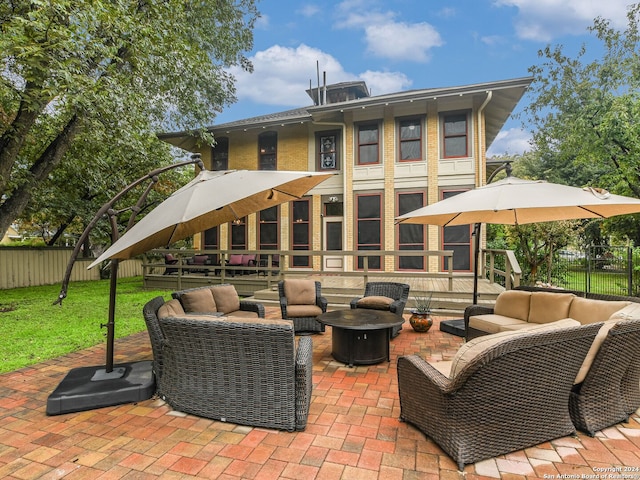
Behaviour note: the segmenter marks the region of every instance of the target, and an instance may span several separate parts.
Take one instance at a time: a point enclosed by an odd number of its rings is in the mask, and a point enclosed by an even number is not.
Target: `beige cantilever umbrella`
[[[606,218],[618,215],[640,213],[640,199],[610,194],[606,191],[592,188],[581,188],[535,180],[526,180],[511,176],[501,180],[457,195],[397,217],[397,222],[446,226],[476,224],[474,289],[473,302],[477,303],[477,284],[479,243],[478,239],[479,225],[483,223],[506,224],[513,225],[562,220],[590,218]]]
[[[211,171],[203,170],[190,182],[178,190],[150,212],[114,243],[87,268],[91,268],[107,259],[127,259],[155,248],[166,247],[179,240],[212,227],[238,219],[255,212],[283,203],[300,198],[317,185],[333,175],[333,173],[294,171],[253,171],[245,170]]]

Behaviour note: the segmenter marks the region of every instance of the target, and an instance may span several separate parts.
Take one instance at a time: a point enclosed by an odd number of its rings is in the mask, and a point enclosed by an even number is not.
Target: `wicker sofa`
[[[257,302],[246,300],[241,300],[234,286],[230,284],[219,284],[209,286],[187,289],[172,293],[173,301],[167,302],[166,308],[172,308],[171,313],[177,316],[180,316],[186,313],[201,313],[218,314],[227,316],[251,318],[265,318],[265,310],[263,305]]]
[[[152,344],[158,395],[176,410],[221,421],[290,431],[306,429],[312,389],[312,337],[303,337],[296,343],[292,322],[284,320],[267,320],[260,318],[249,318],[188,314],[181,317],[173,316],[161,308],[165,305],[163,297],[156,297],[147,303],[143,309]]]
[[[531,309],[538,309],[533,315],[539,321],[547,320],[546,326],[603,322],[602,326],[592,344],[574,381],[569,404],[571,417],[576,427],[592,435],[597,431],[628,419],[629,415],[640,408],[640,298],[597,294],[533,287],[521,287],[501,294],[495,308],[474,305],[465,309],[465,321],[468,340],[481,338],[486,335],[493,336],[496,330],[500,332],[517,331],[533,331],[540,326],[533,322],[510,318],[510,315],[523,317],[521,300],[530,294],[529,319],[533,318]],[[514,300],[505,304],[504,300]]]
[[[436,442],[463,469],[465,464],[504,454],[574,433],[575,428],[570,417],[568,405],[573,381],[602,323],[560,328],[541,327],[537,332],[504,332],[479,338],[463,346],[454,360],[459,360],[448,376],[418,356],[403,356],[398,359],[398,382],[401,412],[401,420],[411,423]]]

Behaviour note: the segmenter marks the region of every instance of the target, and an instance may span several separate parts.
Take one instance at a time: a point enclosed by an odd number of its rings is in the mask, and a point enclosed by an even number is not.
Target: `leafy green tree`
[[[638,57],[640,53],[640,3],[628,7],[628,25],[624,31],[616,30],[607,19],[597,18],[590,30],[601,43],[603,53],[599,56],[583,47],[574,58],[565,53],[562,46],[548,47],[538,53],[543,60],[540,65],[529,68],[535,79],[530,90],[535,100],[525,109],[533,131],[533,141],[546,179],[578,186],[589,185],[601,187],[615,193],[640,197],[640,73]],[[611,227],[617,225],[618,235],[625,235],[640,245],[640,229],[637,218],[632,221],[619,221],[605,222]]]
[[[64,0],[48,1],[14,0],[0,3],[0,232],[5,232],[11,223],[23,213],[33,198],[55,181],[62,186],[65,179],[86,189],[78,198],[90,198],[117,193],[119,187],[141,176],[123,167],[139,165],[148,171],[148,165],[171,161],[168,151],[153,135],[155,131],[179,128],[196,131],[213,121],[216,113],[235,99],[234,80],[226,67],[237,65],[251,71],[251,66],[243,53],[252,47],[252,30],[257,13],[253,0],[203,0],[197,3],[174,0]],[[54,173],[63,164],[66,172],[56,179]],[[204,141],[211,141],[203,131]]]

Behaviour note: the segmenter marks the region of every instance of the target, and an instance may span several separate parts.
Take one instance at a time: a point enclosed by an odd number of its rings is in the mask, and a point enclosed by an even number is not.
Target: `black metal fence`
[[[636,296],[640,296],[640,247],[610,246],[592,246],[584,251],[564,250],[560,251],[553,270],[553,283],[564,288],[595,293]]]

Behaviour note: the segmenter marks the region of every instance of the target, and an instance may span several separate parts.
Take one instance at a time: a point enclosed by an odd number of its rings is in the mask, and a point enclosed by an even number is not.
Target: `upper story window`
[[[468,118],[466,113],[457,113],[455,114],[447,114],[443,116],[443,146],[444,158],[448,158],[465,157],[469,156],[468,151]]]
[[[417,161],[422,160],[422,128],[421,121],[418,117],[414,119],[408,119],[400,120],[398,124],[399,134],[399,161]]]
[[[277,170],[277,134],[274,132],[268,132],[260,135],[258,139],[259,154],[258,163],[258,170]]]
[[[216,142],[212,149],[212,170],[216,171],[225,170],[229,169],[228,161],[229,151],[229,142],[227,137],[223,137],[219,138],[216,138]]]
[[[331,132],[322,132],[317,134],[316,139],[317,163],[317,171],[328,170],[337,170],[340,168],[339,159],[339,131],[333,131]]]
[[[367,124],[359,125],[357,134],[358,148],[358,154],[357,161],[359,165],[367,165],[380,163],[379,154],[379,128],[377,123],[375,124]]]

